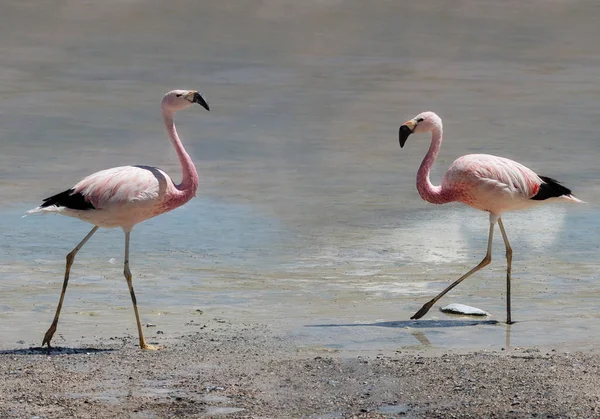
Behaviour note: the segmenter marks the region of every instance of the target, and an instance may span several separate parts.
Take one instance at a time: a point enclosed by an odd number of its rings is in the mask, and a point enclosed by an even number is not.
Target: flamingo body
[[[444,197],[449,201],[458,201],[479,210],[485,211],[498,216],[507,211],[520,210],[536,206],[548,200],[560,200],[578,202],[582,202],[571,195],[569,190],[550,178],[537,175],[534,171],[519,163],[510,159],[486,154],[469,154],[461,157],[454,161],[444,176],[441,187]],[[541,196],[540,191],[549,196]]]
[[[411,318],[418,319],[425,315],[440,298],[465,279],[491,262],[491,250],[494,226],[498,223],[506,247],[507,267],[507,324],[511,323],[510,295],[512,251],[500,215],[507,211],[526,209],[544,203],[554,201],[564,201],[578,203],[584,202],[572,195],[570,190],[552,178],[538,175],[534,171],[515,161],[506,158],[484,154],[469,154],[455,160],[444,175],[441,185],[435,187],[430,180],[430,171],[441,148],[443,127],[441,118],[433,112],[424,112],[400,126],[399,132],[400,147],[403,147],[408,137],[414,133],[432,133],[430,146],[417,172],[417,188],[421,197],[430,203],[441,204],[452,202],[459,202],[489,213],[490,226],[486,256],[478,265],[449,286],[434,298],[428,302]]]
[[[95,225],[106,228],[120,227],[130,232],[134,225],[183,205],[193,197],[196,191],[182,191],[164,171],[155,167],[147,166],[123,166],[100,171],[86,177],[68,190],[45,199],[43,204],[27,213],[57,213],[77,218]]]

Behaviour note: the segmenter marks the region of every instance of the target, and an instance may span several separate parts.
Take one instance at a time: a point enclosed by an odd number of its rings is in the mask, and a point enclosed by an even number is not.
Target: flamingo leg
[[[145,340],[143,335],[139,312],[138,310],[136,297],[134,291],[132,283],[132,275],[129,266],[129,253],[130,233],[128,230],[125,234],[125,246],[124,269],[124,274],[130,293],[132,300],[139,336],[139,343],[141,349],[153,350],[159,349],[159,347],[147,344]]]
[[[411,319],[418,319],[422,317],[430,310],[432,306],[448,292],[474,273],[486,266],[491,262],[491,254],[493,234],[495,222],[490,222],[490,225],[488,241],[487,252],[484,258],[480,263],[449,286],[434,298],[425,304],[423,306],[418,312],[411,317]]]
[[[50,342],[56,330],[64,298],[68,284],[70,274],[70,270],[75,257],[78,252],[99,228],[98,226],[95,226],[66,257],[66,266],[63,285],[59,301],[53,321],[50,327],[45,334],[42,344],[43,347],[46,343],[49,349],[51,347]]]
[[[507,268],[507,319],[506,324],[512,324],[511,317],[511,272],[512,256],[513,252],[508,240],[501,218],[498,218],[498,222],[499,226],[506,248]]]

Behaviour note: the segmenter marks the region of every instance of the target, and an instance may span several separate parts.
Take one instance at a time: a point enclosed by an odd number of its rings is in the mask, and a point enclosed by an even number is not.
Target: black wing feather
[[[94,205],[91,202],[87,201],[84,195],[80,193],[75,193],[73,188],[65,191],[50,197],[43,200],[43,203],[39,206],[42,208],[52,206],[64,207],[75,210],[86,210],[95,209]]]
[[[554,179],[547,177],[543,176],[539,176],[544,183],[541,184],[538,193],[530,199],[537,200],[544,200],[555,197],[558,197],[571,194],[571,190],[564,186]]]

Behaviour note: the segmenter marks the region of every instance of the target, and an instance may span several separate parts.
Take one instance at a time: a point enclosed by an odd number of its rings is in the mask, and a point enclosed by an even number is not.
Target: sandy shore
[[[0,354],[0,418],[156,418],[179,417],[311,417],[327,418],[348,417],[515,417],[578,417],[600,417],[600,356],[590,353],[569,353],[562,350],[518,349],[488,353],[449,354],[428,352],[408,352],[351,357],[317,348],[305,348],[268,326],[235,324],[215,319],[205,321],[194,334],[173,338],[156,335],[149,340],[164,345],[163,349],[153,352],[138,350],[135,338],[115,338],[100,342],[81,341],[58,347],[49,352],[38,348],[7,348],[5,343]]]

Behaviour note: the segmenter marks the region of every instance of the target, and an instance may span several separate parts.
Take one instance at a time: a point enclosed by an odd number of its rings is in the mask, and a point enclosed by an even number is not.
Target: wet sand
[[[600,355],[593,353],[570,353],[558,348],[511,348],[499,351],[449,352],[414,350],[381,353],[370,356],[348,356],[322,348],[304,346],[267,325],[234,323],[217,319],[199,321],[196,332],[176,338],[151,337],[150,341],[163,345],[160,351],[140,351],[135,338],[89,339],[66,343],[58,340],[59,347],[52,350],[3,345],[0,355],[0,418],[115,418],[220,417],[295,417],[339,418],[346,417],[470,418],[487,417],[510,418],[589,418],[599,416]]]

